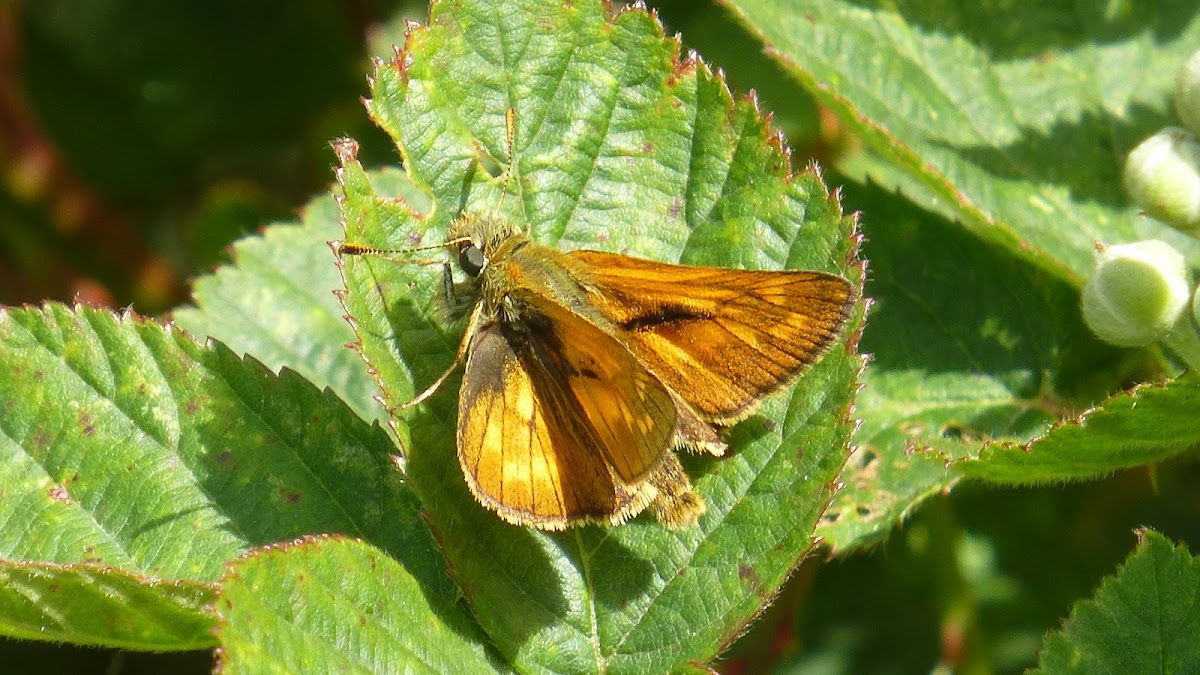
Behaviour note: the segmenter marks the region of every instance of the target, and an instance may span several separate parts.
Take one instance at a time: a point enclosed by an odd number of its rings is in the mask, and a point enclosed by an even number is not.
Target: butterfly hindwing
[[[621,522],[644,508],[656,492],[646,479],[668,451],[675,427],[674,404],[665,387],[613,338],[573,313],[549,301],[530,308],[520,320],[507,325],[498,320],[487,321],[473,333],[459,403],[458,445],[460,462],[475,496],[511,522],[558,530],[583,519]]]

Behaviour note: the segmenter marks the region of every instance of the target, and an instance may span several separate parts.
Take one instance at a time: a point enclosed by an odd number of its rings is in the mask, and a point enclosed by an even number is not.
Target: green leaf
[[[1121,195],[1119,174],[1125,153],[1148,135],[1173,122],[1168,103],[1178,67],[1200,41],[1200,11],[1194,3],[1093,3],[1079,9],[1031,1],[999,4],[920,2],[868,7],[840,0],[725,0],[747,26],[760,34],[778,60],[827,107],[862,137],[870,151],[845,160],[842,170],[894,187],[931,210],[951,216],[973,232],[1080,286],[1091,270],[1094,241],[1114,243],[1152,238],[1165,239],[1194,259],[1200,258],[1200,244],[1142,215]]]
[[[1061,308],[1078,306],[1078,291],[1060,279],[1002,249],[986,244],[941,218],[898,203],[879,188],[846,188],[846,203],[865,212],[863,225],[870,234],[863,251],[872,262],[870,293],[874,302],[862,342],[863,352],[873,354],[854,410],[863,422],[854,437],[858,448],[839,480],[846,485],[826,513],[819,532],[836,554],[880,540],[924,499],[948,489],[961,474],[951,470],[946,457],[976,456],[984,443],[1029,439],[1045,431],[1062,411],[1104,395],[1122,374],[1109,371],[1119,352],[1092,338],[1076,311],[1064,312]]]
[[[279,224],[268,227],[260,237],[250,237],[237,242],[233,248],[234,264],[219,268],[215,273],[198,279],[194,285],[194,307],[183,307],[174,312],[174,322],[195,335],[215,337],[236,352],[250,354],[274,371],[286,366],[299,373],[318,387],[330,387],[364,419],[384,419],[382,408],[374,399],[378,391],[363,367],[361,360],[344,345],[355,339],[334,292],[342,285],[327,241],[340,237],[339,211],[331,196],[311,202],[304,210],[302,224]]]
[[[382,428],[362,422],[331,394],[319,392],[296,374],[286,370],[277,375],[215,343],[199,347],[186,334],[129,314],[116,315],[100,310],[49,305],[43,309],[3,310],[0,317],[0,426],[0,486],[0,560],[60,565],[65,576],[77,562],[153,581],[216,582],[227,563],[253,547],[309,534],[333,532],[369,538],[449,600],[455,594],[418,512],[418,502],[405,486],[389,454],[395,448]],[[72,636],[74,641],[115,645],[145,627],[120,626],[121,621],[146,621],[145,614],[115,621],[111,633]],[[42,576],[42,611],[71,614],[80,598],[50,592],[54,583]],[[24,636],[27,611],[15,605],[14,616],[0,616],[0,632]],[[174,648],[184,648],[211,638],[192,635]],[[177,602],[162,590],[162,603]]]
[[[428,597],[429,589],[389,555],[362,542],[335,538],[308,538],[291,544],[259,550],[230,565],[217,608],[221,624],[218,633],[222,669],[234,672],[390,673],[395,672],[468,673],[496,671],[477,628],[461,611],[447,611],[441,597]]]
[[[879,181],[958,224],[898,206],[894,197],[876,197],[863,206],[873,278],[869,293],[878,300],[863,348],[874,355],[856,411],[864,421],[856,440],[860,448],[841,479],[847,486],[827,513],[821,531],[836,552],[877,540],[922,499],[949,487],[960,476],[985,471],[986,462],[947,469],[945,460],[978,456],[984,446],[1012,449],[1048,432],[1052,422],[1092,406],[1109,392],[1127,384],[1131,369],[1117,351],[1100,346],[1078,322],[1076,287],[1092,268],[1093,242],[1161,236],[1194,253],[1198,246],[1137,215],[1119,194],[1121,155],[1162,117],[1129,105],[1130,97],[1145,95],[1161,107],[1178,62],[1195,39],[1174,40],[1143,78],[1147,50],[1136,35],[1139,22],[1156,23],[1173,10],[1157,6],[1118,16],[1065,15],[1024,3],[991,17],[993,9],[911,2],[898,9],[867,9],[845,2],[729,0],[739,18],[763,37],[776,57],[865,140],[871,153],[849,156],[840,167],[864,180]],[[1164,447],[1144,443],[1141,455],[1090,467],[1088,476],[1178,453],[1179,441]],[[1097,51],[1086,37],[1113,28],[1127,36]],[[1049,39],[1052,29],[1078,36],[1079,47],[1059,48]],[[1181,16],[1168,22],[1196,35],[1200,25]],[[1142,443],[1136,433],[1107,441],[1127,447]],[[1124,56],[1137,65],[1138,77],[1117,65]],[[1032,470],[1025,482],[1051,479]],[[1020,16],[1021,36],[1007,32]],[[1128,85],[1135,81],[1147,91],[1134,93]],[[1123,358],[1149,360],[1144,352]],[[1178,417],[1162,426],[1185,424]]]
[[[565,249],[594,248],[657,259],[721,266],[824,269],[862,278],[855,264],[853,229],[814,171],[792,176],[786,155],[750,101],[732,101],[723,83],[697,61],[678,62],[678,46],[644,10],[634,9],[612,15],[600,1],[559,4],[529,0],[506,3],[471,1],[435,3],[428,28],[414,29],[397,61],[376,68],[369,107],[375,120],[396,139],[412,182],[431,195],[427,210],[378,193],[356,160],[354,143],[339,145],[347,240],[388,249],[440,244],[450,221],[464,210],[495,212],[529,225],[536,240]],[[709,661],[760,610],[811,546],[815,522],[829,500],[851,430],[847,418],[862,361],[846,347],[834,348],[788,395],[776,397],[728,436],[734,451],[726,460],[683,458],[709,508],[696,530],[670,533],[648,517],[617,528],[586,526],[555,535],[507,525],[472,500],[454,454],[455,378],[417,410],[397,412],[395,423],[408,451],[407,472],[466,597],[501,652],[517,669],[663,671]],[[439,322],[434,298],[441,270],[371,257],[345,258],[346,306],[389,406],[397,406],[436,379],[452,363],[463,328]],[[505,112],[515,109],[516,129],[511,165],[505,138]],[[511,179],[492,177],[510,165]]]
[[[1157,532],[1141,530],[1137,548],[1115,575],[1105,580],[1093,598],[1076,604],[1062,630],[1047,635],[1041,654],[1038,673],[1187,673],[1200,671],[1200,645],[1195,638],[1200,632],[1200,562],[1183,546],[1176,546]]]
[[[139,577],[107,567],[87,564],[61,565],[3,561],[0,565],[0,615],[5,635],[32,640],[46,640],[154,651],[194,649],[213,647],[215,622],[205,609],[217,596],[212,584],[183,581],[162,581]]]
[[[1047,432],[1025,444],[1001,443],[986,447],[980,456],[960,459],[955,465],[956,472],[964,476],[1011,484],[1024,485],[1075,479],[1088,479],[1108,474],[1120,469],[1162,462],[1200,445],[1200,427],[1195,412],[1200,409],[1200,376],[1189,373],[1171,382],[1141,385],[1115,396],[1078,417],[1057,424]]]

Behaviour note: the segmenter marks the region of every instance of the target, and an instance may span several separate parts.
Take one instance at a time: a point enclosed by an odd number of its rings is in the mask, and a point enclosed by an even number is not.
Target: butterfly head
[[[475,278],[479,277],[501,250],[512,243],[515,237],[523,236],[518,228],[509,220],[493,215],[483,215],[467,212],[455,220],[448,231],[447,244],[457,255],[460,269],[470,277]]]

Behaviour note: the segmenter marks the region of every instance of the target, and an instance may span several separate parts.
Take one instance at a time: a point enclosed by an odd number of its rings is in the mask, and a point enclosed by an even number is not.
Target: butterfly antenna
[[[403,249],[385,249],[359,244],[341,242],[337,248],[338,255],[368,255],[393,256],[409,254],[424,251],[443,248],[444,244],[433,245],[427,246]]]
[[[513,169],[515,141],[516,125],[515,116],[516,118],[515,108],[509,107],[506,111],[506,135],[508,158],[510,176]]]
[[[460,237],[441,244],[402,249],[386,249],[359,244],[343,242],[337,246],[337,255],[352,255],[375,256],[394,262],[415,262],[420,265],[433,264],[439,261],[432,260],[407,261],[398,258],[425,251],[436,250],[471,242],[470,237]]]
[[[501,195],[500,204],[497,210],[499,212],[503,205],[503,200],[507,194],[509,182],[513,179],[516,173],[515,145],[516,123],[516,115],[515,108],[509,107],[506,111],[505,117],[506,129],[506,137],[508,157],[508,166],[505,177],[505,187]],[[531,228],[527,222],[526,227],[527,227],[526,234],[531,234]]]

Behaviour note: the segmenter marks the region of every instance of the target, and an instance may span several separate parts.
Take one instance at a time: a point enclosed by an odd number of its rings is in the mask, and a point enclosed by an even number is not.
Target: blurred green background
[[[221,262],[228,243],[274,220],[287,219],[311,196],[325,190],[332,178],[329,141],[344,134],[359,137],[375,162],[391,162],[395,153],[367,119],[358,98],[364,94],[370,46],[398,13],[421,16],[425,5],[375,1],[302,0],[285,4],[257,1],[158,2],[133,0],[51,1],[7,3],[0,12],[0,150],[5,176],[0,212],[0,304],[79,299],[156,315],[188,299],[188,280]]]
[[[285,5],[264,1],[156,2],[131,0],[47,1],[0,4],[0,155],[4,179],[0,204],[0,305],[76,300],[158,314],[188,300],[188,280],[222,262],[227,244],[273,221],[290,219],[307,198],[327,190],[332,178],[331,140],[348,135],[360,140],[366,165],[395,163],[398,158],[389,140],[370,123],[361,104],[372,54],[389,55],[393,44],[402,40],[404,19],[425,20],[427,3],[380,0],[302,0]],[[800,148],[812,143],[817,113],[810,100],[761,54],[758,44],[710,3],[671,2],[660,9],[670,31],[683,31],[689,44],[716,65],[725,65],[737,92],[757,88],[764,105]]]
[[[0,3],[0,305],[77,300],[156,315],[188,302],[190,280],[224,262],[228,244],[274,221],[290,220],[309,198],[329,190],[334,159],[328,142],[343,135],[359,139],[365,165],[394,164],[399,159],[389,140],[372,126],[360,103],[371,54],[387,54],[402,37],[404,19],[424,20],[426,3],[368,0],[154,2],[149,0],[38,1]],[[982,669],[1013,673],[1032,665],[1042,637],[1130,553],[1135,526],[1151,525],[1173,538],[1199,542],[1200,466],[1193,462],[1163,472],[1162,482],[1143,470],[1126,472],[1099,483],[1027,490],[990,490],[973,484],[928,504],[877,551],[827,563],[811,560],[801,566],[777,602],[728,653],[723,669],[729,672],[925,672],[964,649],[963,634],[986,635],[989,643],[970,647],[990,663]],[[855,143],[762,53],[760,45],[711,2],[653,2],[669,31],[726,73],[736,95],[753,91],[792,145],[797,169],[815,159],[827,168],[828,183],[840,186],[836,159]],[[214,666],[212,653],[157,655],[0,640],[0,658],[13,672],[206,673]],[[845,192],[847,210],[882,197],[861,185]],[[871,224],[887,218],[879,212],[864,215],[869,259]]]

